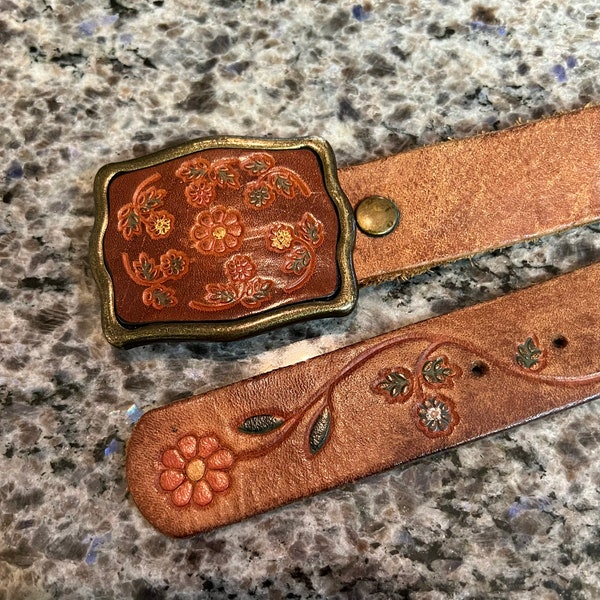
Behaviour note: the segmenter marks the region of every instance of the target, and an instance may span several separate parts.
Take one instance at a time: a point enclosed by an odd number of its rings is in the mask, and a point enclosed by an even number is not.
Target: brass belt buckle
[[[103,330],[109,342],[117,346],[128,346],[155,341],[198,339],[232,340],[305,319],[348,314],[357,301],[357,286],[352,264],[355,224],[352,209],[338,182],[335,158],[329,143],[319,138],[276,140],[213,136],[132,160],[106,165],[98,172],[95,182],[96,218],[91,240],[91,265],[101,292]]]

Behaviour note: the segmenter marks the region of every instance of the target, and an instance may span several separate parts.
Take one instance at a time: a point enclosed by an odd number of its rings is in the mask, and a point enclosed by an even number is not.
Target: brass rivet
[[[358,226],[363,233],[373,236],[385,236],[394,231],[399,223],[400,219],[400,213],[396,205],[391,199],[380,196],[368,196],[359,203],[355,210],[355,215]]]

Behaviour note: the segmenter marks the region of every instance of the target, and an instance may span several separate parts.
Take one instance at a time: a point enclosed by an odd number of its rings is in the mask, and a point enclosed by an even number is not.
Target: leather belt
[[[91,261],[101,290],[104,332],[113,345],[128,345],[168,339],[231,339],[301,319],[349,312],[356,301],[356,287],[427,270],[430,266],[600,219],[600,108],[590,108],[497,133],[436,145],[336,172],[334,157],[326,143],[317,139],[274,141],[214,138],[101,169],[96,180],[97,218],[91,243]],[[185,536],[222,525],[340,484],[594,398],[600,394],[600,301],[598,297],[600,266],[596,265],[491,302],[427,321],[360,344],[147,413],[137,424],[127,448],[127,476],[133,499],[150,522],[168,535]]]
[[[439,317],[327,354],[146,413],[137,424],[128,443],[126,469],[131,496],[149,523],[170,536],[186,536],[220,526],[350,481],[598,397],[600,393],[600,264],[595,265],[501,298]]]
[[[120,346],[167,340],[200,339],[230,340],[304,319],[345,314],[354,308],[358,286],[425,271],[432,266],[599,219],[600,107],[594,107],[496,133],[435,145],[336,172],[335,158],[327,143],[320,139],[264,140],[222,137],[204,139],[138,159],[105,166],[98,174],[95,185],[97,214],[91,242],[91,263],[101,292],[103,329],[110,343]]]

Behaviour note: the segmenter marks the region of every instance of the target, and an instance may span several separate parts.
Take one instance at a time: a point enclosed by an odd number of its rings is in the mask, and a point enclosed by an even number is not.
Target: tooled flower
[[[161,465],[163,469],[159,477],[159,485],[165,492],[169,492],[172,501],[175,506],[182,507],[186,506],[192,502],[200,506],[206,506],[212,502],[215,493],[223,492],[229,488],[230,480],[227,470],[231,467],[234,461],[234,455],[230,450],[222,447],[218,439],[212,436],[205,436],[201,437],[192,434],[182,437],[175,446],[164,451],[161,458]]]
[[[295,233],[294,229],[291,225],[284,223],[273,223],[268,229],[266,236],[266,243],[269,250],[279,253],[284,253],[288,251],[295,237]]]
[[[256,265],[248,255],[233,255],[225,264],[225,272],[228,279],[233,282],[240,282],[250,280],[256,273]]]
[[[174,217],[165,210],[153,211],[145,221],[147,231],[152,239],[158,239],[166,237],[170,234],[174,223]]]
[[[241,245],[243,240],[244,226],[239,211],[218,205],[208,210],[204,210],[197,215],[195,224],[191,231],[191,240],[193,245],[200,253],[209,255],[214,254],[221,254],[237,250]]]
[[[205,180],[199,180],[201,181],[189,183],[185,189],[185,195],[189,204],[199,207],[210,205],[216,196],[215,188],[213,183]]]
[[[429,437],[437,437],[451,434],[455,426],[458,424],[459,418],[453,403],[449,398],[439,396],[426,399],[416,407],[417,419],[417,425],[419,429]]]
[[[187,273],[189,268],[189,259],[185,253],[172,249],[170,249],[160,257],[160,267],[164,275],[170,279],[179,279]]]

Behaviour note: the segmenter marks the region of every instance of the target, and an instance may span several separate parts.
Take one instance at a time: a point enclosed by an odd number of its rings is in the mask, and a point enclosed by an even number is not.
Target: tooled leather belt
[[[337,171],[331,149],[322,139],[264,140],[223,137],[201,140],[135,160],[105,166],[96,177],[97,217],[91,241],[91,262],[101,291],[103,329],[109,342],[123,346],[158,340],[211,339],[229,340],[304,319],[349,313],[357,299],[357,287],[421,272],[435,265],[600,219],[600,108],[590,108],[504,131],[461,141],[452,141]],[[181,537],[223,525],[374,472],[436,452],[600,395],[600,265],[595,265],[505,297],[420,323],[310,360],[146,413],[134,428],[127,450],[127,477],[132,497],[146,518],[163,533]]]

